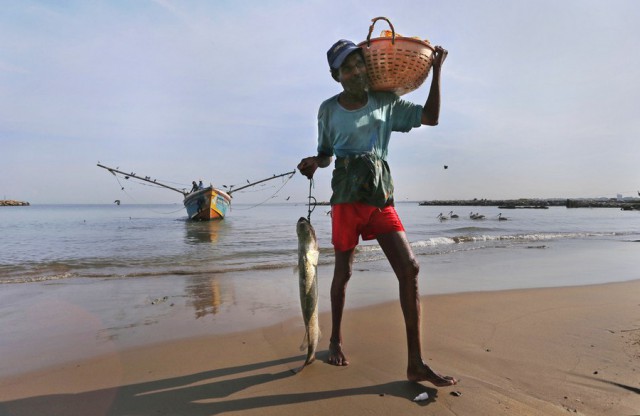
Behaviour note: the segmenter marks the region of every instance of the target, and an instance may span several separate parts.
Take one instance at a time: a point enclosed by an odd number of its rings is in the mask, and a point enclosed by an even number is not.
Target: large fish
[[[306,218],[302,217],[298,220],[296,229],[298,238],[298,264],[300,297],[302,313],[306,329],[305,337],[301,346],[301,350],[307,349],[307,356],[304,364],[296,372],[300,371],[307,365],[311,363],[315,360],[315,354],[320,334],[318,319],[318,291],[317,268],[319,253],[315,231],[310,222]]]

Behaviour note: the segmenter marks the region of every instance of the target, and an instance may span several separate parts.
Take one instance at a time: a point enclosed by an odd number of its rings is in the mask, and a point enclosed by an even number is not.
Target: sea
[[[240,331],[271,324],[299,314],[296,221],[309,215],[309,207],[303,203],[259,204],[234,204],[223,221],[189,222],[182,204],[36,205],[21,207],[0,207],[0,355],[25,357],[38,351],[30,344],[46,343],[58,358],[66,354],[65,340],[72,335],[87,338],[87,351],[98,352],[112,341],[127,346],[184,337]],[[500,209],[494,206],[421,206],[416,202],[399,202],[396,206],[421,269],[420,286],[421,294],[434,294],[595,284],[640,279],[640,211],[625,211],[615,208]],[[375,241],[366,241],[358,247],[346,305],[354,308],[397,299],[397,283],[382,251]],[[330,226],[330,206],[318,205],[310,215],[320,246],[319,274],[321,311],[329,310],[329,290],[333,261]],[[0,364],[0,374],[16,372],[5,358]],[[33,364],[48,364],[46,353]],[[481,219],[470,219],[471,212],[485,216]],[[76,313],[89,318],[76,322]]]
[[[220,221],[198,222],[188,221],[182,205],[37,205],[26,207],[1,207],[0,212],[0,234],[3,240],[0,255],[0,285],[17,285],[38,282],[54,282],[60,284],[77,279],[136,279],[144,277],[159,277],[217,275],[241,271],[291,268],[297,263],[297,240],[295,225],[298,218],[308,216],[307,204],[234,205],[225,220]],[[603,241],[626,243],[640,241],[640,212],[608,208],[501,209],[489,206],[421,206],[411,201],[396,204],[416,257],[426,260],[481,250],[505,256],[514,251],[535,248],[548,250],[558,246]],[[316,231],[321,251],[320,264],[333,264],[330,224],[330,206],[317,205],[310,217]],[[363,264],[385,258],[377,243],[369,241],[361,244],[357,251],[356,263]],[[470,219],[471,212],[483,215],[483,220]],[[440,220],[438,214],[442,214],[448,219]]]

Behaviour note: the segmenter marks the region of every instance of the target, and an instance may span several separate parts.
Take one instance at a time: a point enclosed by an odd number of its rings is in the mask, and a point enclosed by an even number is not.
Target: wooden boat
[[[224,218],[231,203],[231,196],[227,193],[219,189],[210,186],[185,195],[183,202],[190,220],[205,220],[222,219]]]
[[[232,193],[251,187],[264,182],[285,176],[292,176],[295,172],[295,170],[254,182],[250,182],[246,185],[227,191],[210,186],[188,192],[184,189],[180,189],[161,183],[156,180],[149,177],[142,177],[133,173],[128,173],[98,163],[97,166],[107,170],[115,176],[120,175],[127,179],[133,178],[175,191],[183,195],[183,201],[189,220],[213,220],[224,219],[231,204]]]

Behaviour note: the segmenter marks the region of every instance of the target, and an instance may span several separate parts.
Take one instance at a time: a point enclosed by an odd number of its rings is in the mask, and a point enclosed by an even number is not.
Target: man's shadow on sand
[[[402,398],[411,401],[419,394],[427,392],[430,399],[415,404],[423,406],[435,401],[438,390],[407,381],[397,381],[373,386],[299,393],[271,394],[239,399],[219,400],[238,392],[252,387],[290,377],[301,377],[290,370],[273,373],[266,372],[242,377],[242,373],[300,361],[301,357],[297,356],[277,360],[213,370],[189,375],[73,394],[58,394],[32,397],[10,401],[0,402],[0,416],[29,416],[36,415],[59,416],[97,416],[178,414],[198,416],[212,415],[228,412],[315,401],[342,397],[363,395],[390,396]]]

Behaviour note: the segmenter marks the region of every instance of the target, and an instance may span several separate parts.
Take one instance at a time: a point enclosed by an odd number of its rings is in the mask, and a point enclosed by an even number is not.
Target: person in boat
[[[192,187],[190,192],[194,192],[198,190],[199,188],[198,183],[197,185],[196,181],[192,181]]]
[[[341,366],[350,364],[343,349],[343,338],[341,328],[347,285],[351,277],[355,250],[360,237],[364,240],[376,239],[394,270],[400,284],[400,300],[405,321],[408,350],[407,379],[414,381],[428,381],[437,386],[449,386],[458,383],[455,378],[438,374],[423,361],[421,347],[421,312],[418,287],[419,267],[406,236],[404,228],[394,207],[392,178],[386,159],[391,131],[407,132],[422,125],[438,125],[440,109],[440,71],[448,52],[440,46],[436,46],[432,69],[432,79],[428,97],[424,106],[408,102],[391,93],[369,91],[367,71],[361,49],[352,42],[344,39],[335,43],[327,53],[331,76],[341,84],[343,91],[320,104],[318,115],[318,140],[317,155],[303,158],[297,167],[302,174],[311,179],[318,168],[327,168],[335,155],[335,167],[333,171],[331,204],[332,218],[332,240],[335,256],[335,266],[331,289],[332,331],[330,340],[328,363]]]
[[[204,186],[202,180],[200,180],[198,185],[198,189],[204,189]]]

